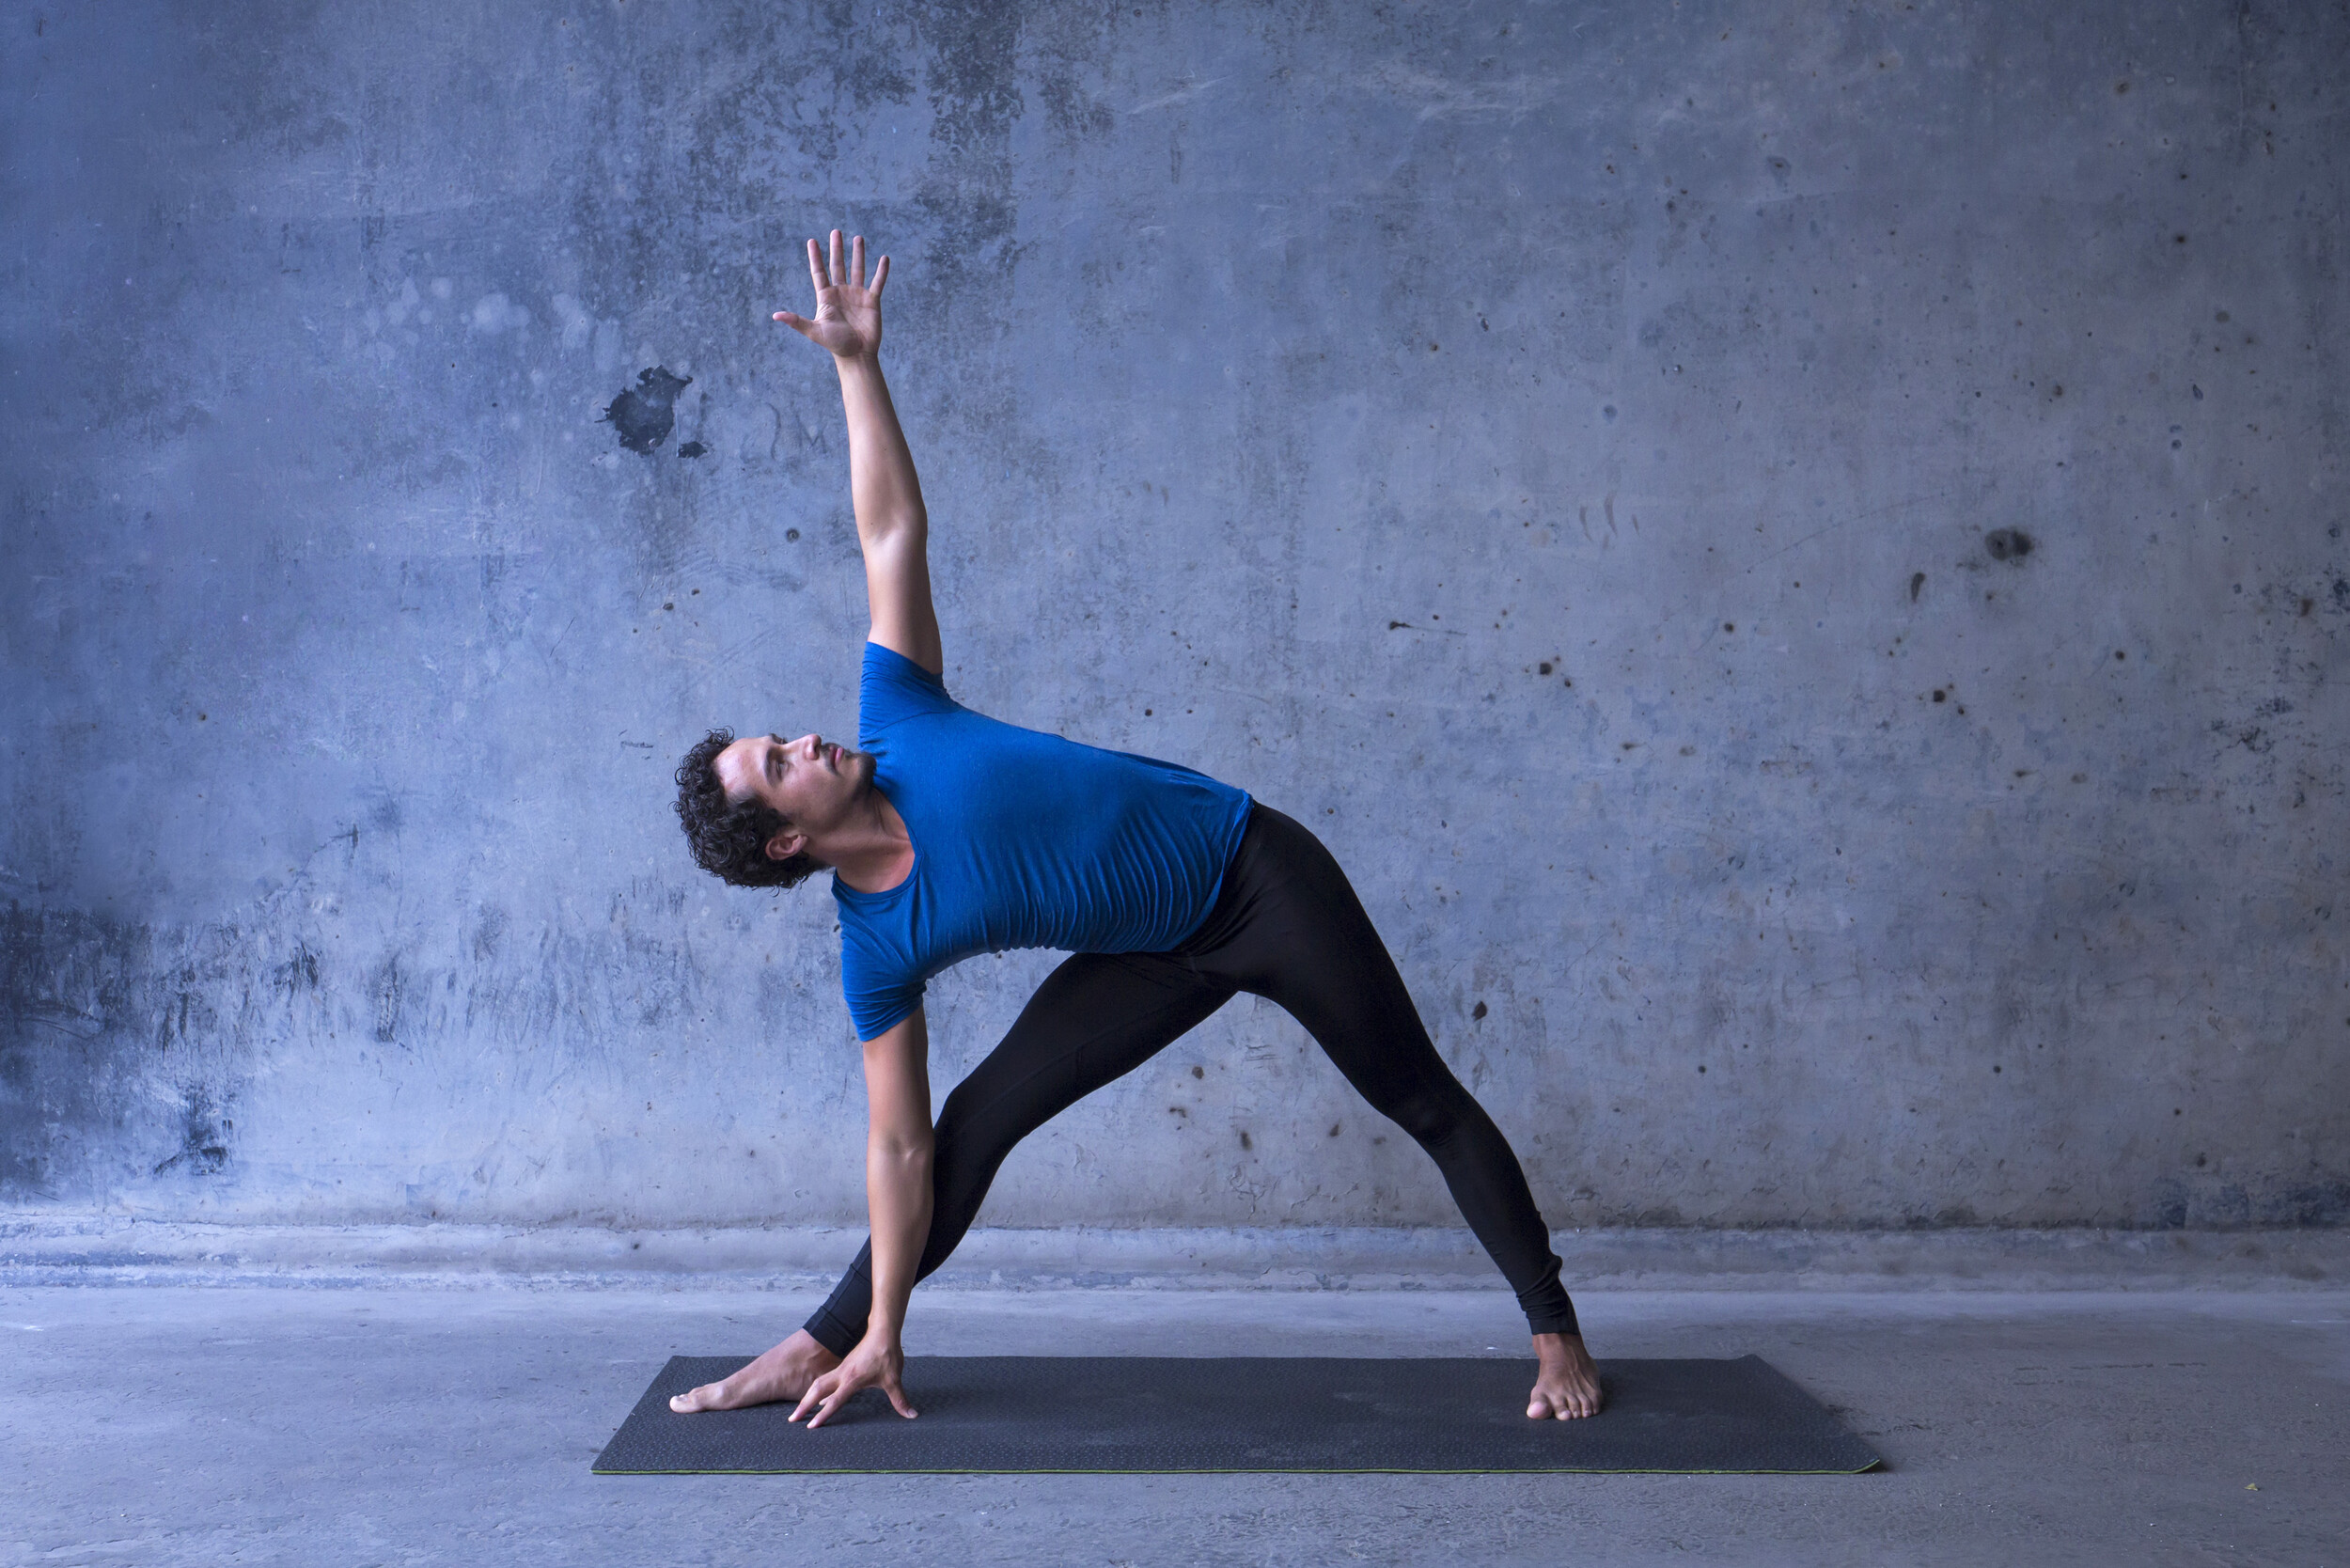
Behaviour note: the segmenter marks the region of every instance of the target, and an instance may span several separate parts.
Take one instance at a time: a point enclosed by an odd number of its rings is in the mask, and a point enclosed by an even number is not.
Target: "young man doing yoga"
[[[1517,1294],[1540,1363],[1527,1415],[1567,1419],[1595,1413],[1602,1394],[1541,1215],[1505,1137],[1439,1058],[1388,954],[1337,862],[1305,827],[1235,789],[1177,765],[1080,745],[978,715],[948,696],[926,560],[927,512],[878,360],[886,256],[867,282],[863,239],[844,257],[837,229],[827,258],[808,242],[817,313],[774,317],[833,353],[847,413],[854,510],[866,569],[872,626],[862,658],[858,745],[713,731],[678,769],[679,811],[699,864],[736,886],[787,886],[829,868],[840,919],[843,986],[863,1051],[870,1117],[867,1166],[871,1240],[806,1327],[733,1375],[672,1400],[682,1413],[796,1399],[792,1419],[821,1426],[858,1389],[877,1385],[907,1418],[900,1334],[914,1284],[942,1263],[971,1225],[995,1171],[1018,1140],[1084,1096],[1133,1070],[1243,991],[1275,1000],[1305,1026],[1363,1098],[1411,1134],[1435,1161],[1463,1214]],[[922,997],[926,978],[970,955],[1032,946],[1072,953],[1042,983],[1002,1042],[949,1096],[932,1127]]]

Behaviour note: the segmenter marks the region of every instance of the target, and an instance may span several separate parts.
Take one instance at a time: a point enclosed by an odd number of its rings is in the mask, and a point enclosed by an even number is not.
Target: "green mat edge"
[[[1504,1469],[1370,1468],[1339,1470],[1302,1468],[1167,1469],[1011,1469],[822,1468],[805,1466],[787,1469],[591,1469],[591,1474],[606,1476],[729,1475],[733,1476],[851,1475],[921,1475],[943,1476],[1011,1475],[1094,1475],[1150,1476],[1281,1474],[1307,1475],[1379,1475],[1495,1476],[1571,1474],[1842,1476],[1865,1474],[1886,1466],[1880,1456],[1860,1468],[1782,1470],[1752,1468],[1718,1469],[1578,1466],[1515,1467]]]

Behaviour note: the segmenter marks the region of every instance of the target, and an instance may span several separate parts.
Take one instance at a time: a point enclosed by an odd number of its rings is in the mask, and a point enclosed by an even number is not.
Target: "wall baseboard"
[[[656,1287],[691,1280],[700,1287],[802,1289],[829,1282],[862,1240],[861,1231],[822,1226],[633,1231],[586,1226],[384,1225],[217,1225],[21,1212],[0,1215],[0,1284],[480,1284]],[[2350,1287],[2350,1231],[1932,1230],[1867,1231],[1631,1229],[1557,1232],[1554,1239],[1573,1290],[1951,1290],[2264,1289]],[[933,1283],[934,1288],[1321,1289],[1501,1289],[1501,1280],[1465,1230],[1356,1229],[975,1230]]]

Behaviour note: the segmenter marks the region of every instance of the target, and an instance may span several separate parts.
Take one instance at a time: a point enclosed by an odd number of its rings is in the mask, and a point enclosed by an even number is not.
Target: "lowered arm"
[[[880,1386],[901,1417],[917,1415],[903,1392],[901,1329],[932,1220],[933,1137],[927,1071],[927,1031],[924,1012],[918,1006],[907,1018],[863,1044],[869,1107],[867,1175],[871,1242],[872,1295],[866,1333],[838,1366],[813,1380],[790,1419],[807,1419],[810,1429],[825,1423],[859,1388]]]
[[[898,1341],[932,1218],[933,1137],[927,1073],[927,1031],[924,1012],[918,1006],[907,1018],[863,1045],[869,1103],[868,1185],[872,1241],[872,1297],[867,1338],[884,1337],[893,1347]]]

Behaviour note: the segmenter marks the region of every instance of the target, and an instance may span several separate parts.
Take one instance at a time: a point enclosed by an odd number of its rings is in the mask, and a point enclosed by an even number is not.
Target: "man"
[[[843,986],[863,1049],[870,1114],[867,1174],[871,1237],[865,1251],[807,1326],[733,1375],[673,1399],[680,1413],[796,1399],[792,1419],[822,1426],[858,1389],[878,1385],[902,1417],[916,1415],[901,1386],[901,1332],[914,1283],[940,1265],[972,1223],[993,1176],[1015,1142],[1072,1103],[1139,1065],[1243,990],[1276,1000],[1305,1025],[1355,1087],[1430,1152],[1473,1229],[1518,1294],[1540,1363],[1528,1417],[1569,1419],[1596,1412],[1601,1390],[1520,1165],[1500,1133],[1439,1058],[1384,947],[1335,859],[1304,827],[1230,787],[1178,765],[1078,745],[976,715],[948,698],[926,560],[927,512],[878,360],[886,256],[866,282],[865,242],[832,231],[828,259],[807,243],[818,307],[812,320],[778,310],[778,320],[834,354],[847,416],[853,498],[872,613],[861,680],[858,750],[808,734],[792,741],[712,731],[678,769],[679,811],[699,864],[737,886],[789,886],[829,868],[841,922]],[[971,954],[1024,947],[1069,950],[996,1049],[955,1090],[932,1126],[922,991],[926,978]]]

